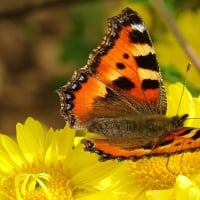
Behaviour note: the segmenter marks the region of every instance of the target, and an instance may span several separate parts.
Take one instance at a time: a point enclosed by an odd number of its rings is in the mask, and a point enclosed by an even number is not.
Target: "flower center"
[[[0,196],[6,197],[8,199],[31,200],[36,199],[34,200],[41,199],[39,200],[60,199],[73,200],[73,190],[70,185],[70,181],[67,174],[63,170],[62,164],[55,166],[49,166],[47,167],[41,164],[33,165],[26,166],[21,172],[15,172],[1,179],[0,186]]]
[[[136,162],[130,162],[130,167],[131,173],[133,177],[134,184],[138,184],[139,186],[144,188],[147,190],[155,190],[172,188],[175,182],[177,175],[184,175],[190,178],[194,179],[195,175],[199,172],[200,166],[200,154],[199,150],[194,152],[187,152],[180,154],[175,154],[168,157],[163,156],[153,157],[152,157],[148,159],[142,159]],[[197,184],[200,184],[195,180]]]

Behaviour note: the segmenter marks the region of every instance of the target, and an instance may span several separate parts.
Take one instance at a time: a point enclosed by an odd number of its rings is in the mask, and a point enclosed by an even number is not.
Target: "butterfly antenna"
[[[183,174],[183,170],[184,164],[182,164],[181,163],[183,163],[183,159],[184,153],[181,154],[181,155],[180,164],[180,173],[178,174]]]
[[[183,87],[180,97],[179,105],[178,106],[176,116],[177,116],[180,109],[180,107],[182,100],[186,85],[187,81],[187,76],[189,71],[191,67],[191,63],[188,63],[185,75]]]
[[[177,174],[171,170],[169,164],[171,156],[170,155],[167,159],[166,166],[167,169],[169,173],[170,173],[175,176],[177,176]]]
[[[193,119],[197,120],[195,119],[200,119],[200,118],[192,117],[194,118],[191,117],[190,119],[189,117],[184,120],[195,120]]]

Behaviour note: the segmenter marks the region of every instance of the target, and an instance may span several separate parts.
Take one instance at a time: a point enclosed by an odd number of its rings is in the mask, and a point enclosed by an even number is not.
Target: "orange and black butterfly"
[[[126,8],[118,15],[109,19],[108,30],[101,45],[96,48],[90,55],[86,66],[76,71],[70,82],[69,82],[58,90],[61,101],[61,113],[66,121],[72,128],[83,129],[96,133],[96,137],[89,139],[83,139],[82,142],[85,146],[85,150],[96,153],[100,155],[100,160],[116,159],[121,160],[126,159],[137,160],[145,157],[149,157],[159,155],[168,155],[185,151],[194,150],[200,147],[200,130],[193,128],[183,127],[184,122],[188,116],[187,114],[182,116],[166,117],[166,96],[160,71],[151,40],[142,20],[137,13],[129,8]]]

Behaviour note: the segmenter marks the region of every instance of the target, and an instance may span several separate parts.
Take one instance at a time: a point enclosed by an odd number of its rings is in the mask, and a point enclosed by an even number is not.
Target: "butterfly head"
[[[172,125],[173,123],[174,128],[178,128],[183,127],[183,125],[188,116],[188,114],[185,114],[181,116],[182,117],[176,116],[172,117],[171,119]]]

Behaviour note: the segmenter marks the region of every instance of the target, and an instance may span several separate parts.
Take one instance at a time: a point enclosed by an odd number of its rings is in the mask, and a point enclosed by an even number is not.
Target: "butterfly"
[[[188,117],[187,113],[181,116],[167,117],[166,112],[167,105],[165,89],[153,46],[149,35],[146,29],[143,21],[136,12],[129,8],[125,8],[120,14],[109,19],[108,24],[108,30],[104,37],[103,42],[90,54],[86,65],[75,72],[72,78],[68,83],[57,90],[60,97],[61,105],[61,114],[71,127],[77,129],[86,129],[90,132],[96,133],[94,137],[82,140],[85,150],[96,153],[100,156],[99,160],[103,161],[111,159],[123,160],[128,159],[135,161],[139,159],[163,155],[169,155],[189,150],[195,150],[200,147],[200,130],[193,128],[183,127],[184,122]]]

